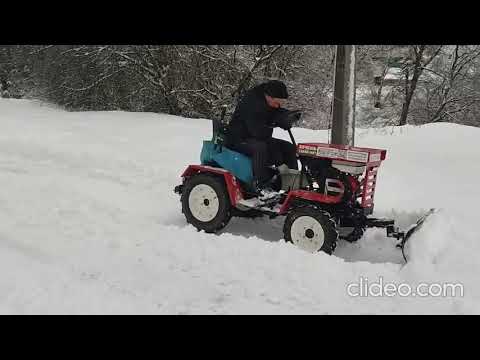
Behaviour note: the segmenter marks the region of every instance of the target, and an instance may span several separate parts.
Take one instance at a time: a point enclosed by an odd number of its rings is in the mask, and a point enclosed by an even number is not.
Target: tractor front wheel
[[[218,177],[207,174],[198,174],[188,179],[182,192],[182,211],[186,218],[187,222],[196,227],[199,231],[202,230],[208,233],[214,233],[219,231],[227,225],[231,218],[231,206],[228,193],[223,179]]]
[[[330,255],[335,249],[339,234],[336,228],[336,223],[327,212],[321,210],[313,206],[305,206],[291,211],[287,216],[284,226],[284,237],[287,242],[291,242],[300,248],[309,252],[314,253],[322,251]]]

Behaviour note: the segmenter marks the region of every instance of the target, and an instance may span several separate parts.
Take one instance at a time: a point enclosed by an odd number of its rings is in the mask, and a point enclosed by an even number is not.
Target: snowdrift
[[[404,266],[401,254],[381,230],[370,229],[356,245],[340,241],[334,256],[308,254],[282,241],[282,221],[234,219],[220,235],[201,234],[185,223],[177,195],[172,191],[187,164],[198,163],[202,140],[210,138],[212,124],[208,121],[145,113],[105,112],[68,112],[33,101],[0,99],[0,313],[92,314],[103,313],[128,314],[441,314],[480,313],[480,287],[476,278],[480,272],[480,243],[475,205],[480,201],[478,182],[480,155],[476,139],[480,136],[480,129],[450,124],[439,124],[398,129],[358,129],[356,143],[363,146],[386,148],[388,152],[379,174],[375,215],[394,217],[401,226],[407,226],[430,207],[442,209],[426,221],[421,231],[413,236],[407,250],[412,260]],[[361,279],[413,286],[423,283],[461,283],[464,296],[353,296],[346,291],[349,285],[358,284]],[[327,141],[329,132],[293,129],[298,141]],[[288,135],[278,130],[276,136],[288,139]]]

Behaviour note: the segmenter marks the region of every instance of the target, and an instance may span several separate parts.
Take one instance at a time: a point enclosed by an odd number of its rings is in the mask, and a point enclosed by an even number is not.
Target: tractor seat
[[[201,153],[201,164],[206,165],[220,167],[228,171],[241,181],[247,184],[253,184],[253,178],[252,161],[248,156],[232,150],[228,148],[224,145],[227,133],[227,125],[219,120],[212,120],[213,124],[213,135],[211,140],[203,141],[203,145]]]

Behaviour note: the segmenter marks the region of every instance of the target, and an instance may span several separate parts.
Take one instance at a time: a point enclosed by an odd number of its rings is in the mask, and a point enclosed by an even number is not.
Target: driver
[[[275,174],[269,166],[273,165],[278,166],[284,164],[293,169],[298,170],[298,166],[295,146],[290,142],[272,137],[274,127],[279,127],[285,130],[290,129],[292,125],[288,116],[290,112],[282,107],[288,97],[287,88],[283,82],[276,80],[272,80],[255,87],[246,92],[239,102],[228,126],[226,141],[226,146],[232,150],[242,153],[252,158],[253,173],[256,190],[263,195],[273,192],[272,187],[272,179]]]

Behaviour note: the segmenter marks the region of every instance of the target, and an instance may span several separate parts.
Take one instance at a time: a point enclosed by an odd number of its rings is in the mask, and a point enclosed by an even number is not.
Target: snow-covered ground
[[[340,243],[334,256],[306,253],[282,241],[282,221],[234,219],[220,235],[201,234],[184,222],[178,196],[172,192],[187,164],[198,163],[202,140],[210,137],[211,122],[145,113],[104,112],[69,113],[33,101],[0,99],[0,314],[64,314],[126,314],[355,314],[480,313],[480,238],[477,226],[478,217],[480,161],[480,129],[450,124],[440,124],[398,129],[359,129],[356,138],[357,145],[388,148],[387,159],[380,170],[376,201],[376,215],[395,217],[401,226],[407,226],[431,206],[440,209],[411,240],[409,251],[412,260],[404,266],[401,254],[382,230],[370,229],[357,244]],[[456,297],[348,296],[347,285],[359,283],[361,276],[371,282],[417,285],[421,283],[462,283],[465,294]],[[327,141],[328,132],[294,129],[298,141]],[[280,129],[276,136],[288,138]]]

